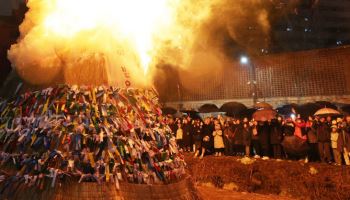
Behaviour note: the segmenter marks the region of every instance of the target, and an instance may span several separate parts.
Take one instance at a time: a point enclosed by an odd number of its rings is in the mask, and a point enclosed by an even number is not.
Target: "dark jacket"
[[[183,142],[185,146],[190,146],[192,142],[192,125],[188,122],[187,124],[183,124]]]
[[[198,141],[196,142],[201,141],[202,141],[203,137],[202,136],[201,130],[201,126],[197,124],[195,124],[192,129],[193,133],[193,141]]]
[[[239,124],[235,126],[234,132],[233,141],[235,145],[243,145],[243,124]]]
[[[224,136],[223,134],[225,140],[229,140],[227,141],[231,142],[233,141],[234,134],[234,131],[231,126],[227,126],[229,127],[225,127],[223,132]]]
[[[314,125],[315,124],[317,123],[315,121],[311,122],[310,121],[306,123],[307,131],[307,138],[309,143],[312,144],[317,143],[317,138],[316,129]]]
[[[273,144],[280,144],[282,141],[282,137],[283,135],[282,130],[282,126],[279,122],[275,121],[277,122],[272,122],[270,128],[270,143]]]
[[[250,146],[252,137],[251,134],[251,129],[250,131],[251,127],[250,129],[249,124],[246,124],[246,127],[243,127],[242,131],[243,141],[242,140],[243,144],[243,145],[248,146]]]
[[[317,127],[317,136],[318,142],[330,142],[330,130],[329,126],[325,123],[319,123]]]
[[[294,134],[295,128],[293,123],[286,123],[283,127],[283,132],[284,136],[293,136]]]
[[[208,141],[204,141],[203,139],[202,143],[202,146],[207,149],[209,149],[213,148],[213,138],[212,134],[214,130],[213,126],[211,125],[213,124],[204,124],[202,127],[202,136],[203,138],[207,136],[211,139]]]
[[[270,128],[268,123],[266,122],[262,123],[264,124],[259,124],[258,127],[258,133],[260,142],[262,146],[270,145],[268,144],[270,143],[269,140],[270,139],[269,136]]]
[[[342,152],[345,147],[349,153],[350,149],[350,126],[345,128],[344,129],[339,131],[339,133],[340,131],[339,138],[341,141],[340,146],[341,144],[341,150]]]

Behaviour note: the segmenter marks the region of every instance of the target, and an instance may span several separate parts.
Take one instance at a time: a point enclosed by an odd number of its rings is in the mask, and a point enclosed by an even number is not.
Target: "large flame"
[[[172,10],[170,6],[169,0],[153,0],[149,1],[139,0],[56,0],[51,0],[45,2],[47,8],[45,13],[41,13],[44,15],[43,27],[46,33],[59,37],[70,38],[83,31],[88,31],[102,29],[106,29],[111,32],[113,37],[118,40],[123,39],[130,41],[131,47],[135,49],[138,54],[141,66],[145,72],[147,72],[151,59],[150,51],[152,51],[153,35],[171,24],[172,14]]]
[[[63,67],[65,72],[65,79],[70,79],[77,70],[69,70],[65,68],[76,68],[71,65],[84,65],[83,71],[89,70],[89,65],[102,65],[108,65],[105,69],[108,77],[105,83],[112,84],[115,78],[120,78],[122,73],[119,69],[121,65],[126,66],[130,73],[136,77],[145,76],[152,60],[152,49],[154,45],[154,35],[165,30],[174,23],[174,12],[177,0],[152,0],[148,1],[142,0],[30,0],[28,4],[29,9],[25,22],[21,25],[22,41],[18,44],[13,46],[9,54],[10,58],[21,75],[34,84],[41,84],[51,81]],[[31,72],[39,67],[48,71],[45,77],[36,77]],[[20,54],[32,54],[29,59]],[[22,61],[16,61],[19,56]],[[70,82],[75,80],[64,80]]]
[[[24,21],[20,27],[21,35],[17,43],[11,46],[8,56],[13,66],[21,77],[28,82],[37,85],[41,85],[64,82],[70,84],[103,84],[123,86],[131,81],[137,85],[143,85],[151,83],[153,73],[158,73],[156,66],[160,63],[181,67],[187,71],[188,77],[183,72],[180,77],[182,84],[190,86],[189,90],[194,90],[193,71],[199,76],[223,69],[223,66],[229,65],[235,51],[233,45],[247,49],[262,49],[268,41],[267,35],[269,31],[268,12],[268,1],[264,0],[29,0],[27,4],[29,8]],[[254,27],[250,32],[245,26]]]

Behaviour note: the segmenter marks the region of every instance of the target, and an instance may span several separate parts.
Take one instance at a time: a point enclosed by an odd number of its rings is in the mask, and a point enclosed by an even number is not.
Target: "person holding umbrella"
[[[324,117],[321,117],[319,122],[317,125],[317,138],[318,144],[319,156],[322,162],[325,162],[330,163],[331,159],[330,146],[330,129]]]

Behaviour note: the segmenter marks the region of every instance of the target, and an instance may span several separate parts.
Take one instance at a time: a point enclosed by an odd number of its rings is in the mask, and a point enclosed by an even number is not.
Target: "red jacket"
[[[305,122],[301,122],[299,123],[295,121],[294,123],[295,125],[295,130],[294,135],[304,140],[308,140],[307,139],[306,135],[303,135],[302,132],[302,128],[305,128],[306,127],[306,123]]]

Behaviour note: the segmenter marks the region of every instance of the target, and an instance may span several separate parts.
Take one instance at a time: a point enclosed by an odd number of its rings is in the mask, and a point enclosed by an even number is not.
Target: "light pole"
[[[257,102],[258,98],[257,89],[256,72],[256,68],[254,64],[250,62],[249,58],[246,56],[241,56],[240,59],[240,63],[249,67],[249,79],[248,84],[251,85],[252,93],[251,93],[253,100],[253,104],[254,106]]]

